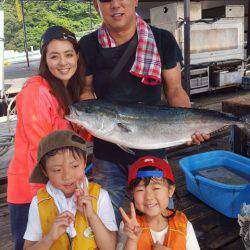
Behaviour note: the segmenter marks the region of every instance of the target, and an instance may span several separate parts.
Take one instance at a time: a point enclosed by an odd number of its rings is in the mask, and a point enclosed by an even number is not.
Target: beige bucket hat
[[[39,144],[38,148],[37,159],[37,163],[30,176],[29,181],[31,183],[39,183],[46,184],[48,180],[48,178],[43,174],[40,162],[41,158],[49,152],[53,150],[59,149],[65,147],[74,147],[79,149],[86,153],[86,143],[84,139],[74,132],[69,130],[59,130],[54,132],[53,132],[42,138]]]

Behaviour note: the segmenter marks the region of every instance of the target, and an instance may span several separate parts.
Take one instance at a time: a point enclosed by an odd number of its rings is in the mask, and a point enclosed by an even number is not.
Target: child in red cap
[[[133,198],[133,203],[131,203],[131,213],[129,217],[121,207],[120,210],[123,220],[120,225],[118,245],[117,249],[123,249],[130,250],[134,249],[143,250],[159,249],[184,250],[195,250],[200,249],[192,225],[187,219],[185,215],[181,212],[168,209],[169,200],[173,195],[175,190],[174,179],[171,169],[168,163],[161,159],[151,156],[145,156],[136,161],[130,168],[128,180],[129,188],[131,190]]]

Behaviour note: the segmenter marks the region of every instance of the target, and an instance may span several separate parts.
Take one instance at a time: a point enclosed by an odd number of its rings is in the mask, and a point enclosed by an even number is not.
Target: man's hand
[[[128,238],[129,240],[137,242],[138,241],[142,231],[142,229],[136,219],[136,214],[135,210],[134,205],[133,203],[130,203],[131,214],[131,218],[129,218],[129,217],[123,209],[124,208],[119,208],[120,213],[121,213],[124,224],[124,232]]]
[[[207,134],[196,132],[197,133],[194,133],[191,137],[192,140],[187,142],[188,147],[189,146],[193,144],[195,144],[199,145],[203,142],[210,139],[210,135],[208,134]]]

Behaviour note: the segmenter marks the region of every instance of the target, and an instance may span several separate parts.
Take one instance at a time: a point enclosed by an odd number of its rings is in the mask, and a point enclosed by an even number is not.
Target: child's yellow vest
[[[77,211],[76,213],[74,226],[76,230],[76,235],[73,239],[71,245],[68,237],[66,233],[65,233],[57,240],[53,243],[50,249],[55,250],[63,250],[70,249],[77,250],[79,249],[84,250],[91,250],[97,248],[94,237],[88,237],[84,236],[84,231],[86,236],[86,230],[89,226],[85,218],[81,213]],[[55,204],[53,199],[47,192],[45,188],[42,188],[37,191],[38,205],[40,218],[43,235],[44,236],[48,234],[55,219],[58,215],[58,210]],[[95,212],[97,212],[97,202],[99,197],[100,191],[101,186],[93,182],[89,182],[88,187],[89,193],[92,197],[92,205]]]

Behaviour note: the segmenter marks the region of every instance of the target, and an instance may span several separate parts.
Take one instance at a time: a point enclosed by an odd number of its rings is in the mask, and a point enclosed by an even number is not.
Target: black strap
[[[117,78],[133,53],[134,53],[138,43],[138,39],[137,35],[134,35],[134,36],[131,41],[130,41],[128,46],[117,64],[113,69],[109,76],[107,78],[105,82],[102,87],[102,91],[100,91],[101,95],[100,98],[102,98],[104,97],[109,85]]]
[[[133,39],[131,40],[129,44],[119,61],[115,67],[112,71],[109,78],[112,80],[114,80],[119,75],[121,71],[124,67],[134,52],[137,46],[138,40],[137,35],[134,35]]]

